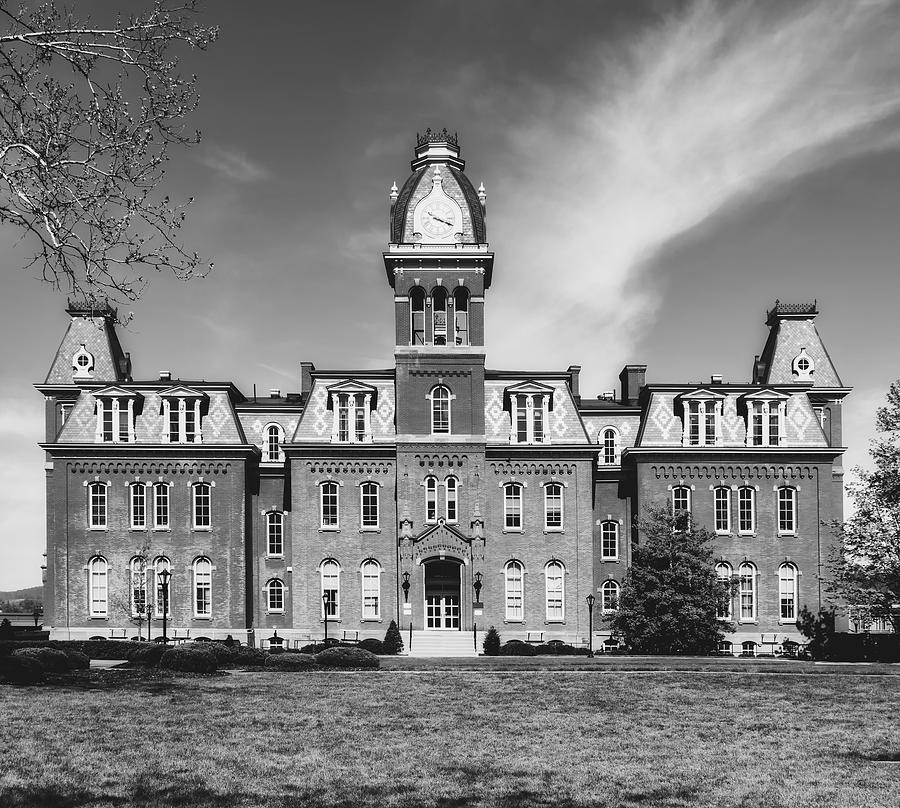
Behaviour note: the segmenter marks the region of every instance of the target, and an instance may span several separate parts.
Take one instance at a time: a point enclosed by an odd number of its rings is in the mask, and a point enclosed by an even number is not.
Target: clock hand
[[[448,221],[440,218],[436,216],[433,214],[431,214],[432,218],[440,222],[449,226],[453,226],[453,222]]]

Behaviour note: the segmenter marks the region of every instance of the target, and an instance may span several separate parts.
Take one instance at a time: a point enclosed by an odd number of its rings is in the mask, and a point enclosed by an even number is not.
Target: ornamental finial
[[[390,191],[390,197],[392,205],[397,200],[398,196],[398,188],[395,180],[392,184]]]

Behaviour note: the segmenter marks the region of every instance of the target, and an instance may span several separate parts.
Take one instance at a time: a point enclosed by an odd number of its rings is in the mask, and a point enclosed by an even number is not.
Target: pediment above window
[[[725,394],[716,392],[701,388],[693,391],[681,394],[675,398],[684,401],[705,401],[709,400],[714,401],[720,401],[726,398]]]
[[[556,390],[554,386],[531,380],[526,380],[507,387],[504,391],[504,395],[523,394],[537,394],[542,395],[544,394],[552,396]]]
[[[750,401],[755,401],[759,400],[766,401],[785,401],[789,399],[789,395],[775,391],[767,389],[768,390],[752,391],[741,396],[742,399]]]
[[[196,399],[208,399],[208,395],[204,392],[187,386],[179,385],[162,391],[158,394],[163,398]]]
[[[369,401],[369,405],[372,410],[376,407],[377,392],[377,388],[373,386],[354,379],[347,379],[327,387],[328,399],[328,405],[330,409],[333,405],[334,395],[356,395],[358,394],[370,396]]]
[[[131,399],[140,400],[144,398],[140,393],[122,388],[117,386],[109,386],[93,392],[93,397],[103,399]]]

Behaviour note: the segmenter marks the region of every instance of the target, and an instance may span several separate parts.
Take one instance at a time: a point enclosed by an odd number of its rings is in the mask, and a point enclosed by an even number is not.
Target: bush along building
[[[383,258],[395,315],[395,366],[386,370],[324,370],[301,361],[299,392],[250,400],[232,384],[159,377],[137,381],[114,329],[115,313],[106,307],[69,305],[69,326],[44,382],[36,386],[46,400],[47,550],[44,619],[56,639],[146,635],[161,636],[164,615],[169,637],[305,642],[328,631],[334,637],[382,637],[391,618],[413,634],[414,649],[474,648],[472,632],[495,625],[505,639],[588,641],[588,594],[594,595],[595,646],[610,633],[603,618],[614,610],[641,514],[654,505],[686,510],[717,534],[718,573],[741,580],[728,615],[736,626],[729,647],[799,638],[794,624],[801,606],[823,606],[821,575],[831,539],[821,523],[842,516],[841,401],[847,393],[815,328],[816,306],[777,303],[767,314],[768,338],[747,383],[646,383],[644,365],[625,365],[618,392],[583,398],[575,364],[563,372],[490,370],[485,367],[484,321],[494,265],[485,230],[485,191],[469,182],[455,135],[429,132],[417,139],[410,177],[391,189],[390,236]]]

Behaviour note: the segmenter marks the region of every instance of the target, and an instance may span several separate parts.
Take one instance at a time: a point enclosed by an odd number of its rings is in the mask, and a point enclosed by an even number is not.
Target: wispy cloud
[[[239,183],[250,183],[260,181],[269,177],[269,171],[262,164],[251,159],[239,149],[227,148],[214,144],[208,144],[200,154],[199,158],[202,163],[226,179]]]
[[[580,71],[594,77],[575,100],[562,100],[549,90],[535,93],[534,114],[512,137],[511,164],[502,195],[515,209],[509,219],[526,238],[504,235],[504,264],[527,276],[505,303],[507,324],[522,319],[517,309],[546,312],[544,322],[528,319],[531,334],[555,334],[536,349],[538,361],[558,363],[553,345],[569,356],[568,343],[593,344],[620,363],[660,302],[656,292],[639,282],[641,267],[672,239],[711,222],[717,214],[777,189],[786,182],[846,158],[897,145],[900,119],[900,3],[894,1],[777,3],[773,2],[724,3],[706,0],[663,18],[620,47],[618,42],[593,59],[581,58]],[[491,337],[492,352],[514,357],[521,348],[519,331],[502,325]],[[523,298],[528,287],[546,292],[545,280],[559,266],[573,282],[553,286],[552,297],[539,307]]]

